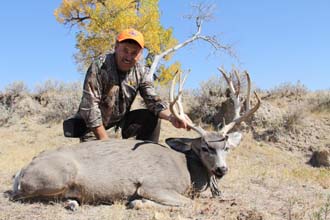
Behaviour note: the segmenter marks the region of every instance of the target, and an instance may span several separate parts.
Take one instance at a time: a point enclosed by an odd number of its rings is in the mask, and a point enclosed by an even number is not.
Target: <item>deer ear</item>
[[[165,140],[166,144],[168,144],[171,148],[175,150],[183,153],[187,152],[191,150],[191,144],[194,139],[186,138],[169,138]]]
[[[235,147],[237,147],[239,144],[242,138],[242,134],[238,132],[235,132],[227,134],[228,138],[227,142],[228,142],[230,148]]]

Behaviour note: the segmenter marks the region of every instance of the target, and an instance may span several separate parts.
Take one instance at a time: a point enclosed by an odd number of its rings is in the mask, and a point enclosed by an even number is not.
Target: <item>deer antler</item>
[[[178,120],[183,121],[183,120],[186,121],[182,103],[182,94],[183,86],[188,75],[185,75],[185,76],[182,81],[181,78],[181,73],[176,72],[172,80],[172,82],[170,92],[170,110],[171,112]],[[205,132],[205,130],[191,122],[187,122],[187,126],[195,131],[202,136],[204,136]],[[177,96],[174,97],[174,92],[175,88],[176,80],[177,75],[179,75],[179,81],[178,92]]]
[[[241,103],[239,94],[240,88],[240,78],[237,71],[235,70],[234,69],[234,73],[237,79],[237,84],[238,84],[237,89],[236,91],[232,80],[232,74],[228,77],[226,72],[221,68],[217,69],[221,72],[227,83],[230,91],[230,96],[233,101],[234,105],[234,109],[235,113],[233,121],[223,127],[219,132],[223,134],[224,135],[228,133],[235,125],[240,123],[245,120],[255,112],[256,112],[259,107],[260,107],[261,101],[259,97],[256,92],[254,92],[257,102],[255,106],[251,109],[250,108],[250,96],[251,82],[250,77],[247,71],[244,72],[247,78],[247,84],[248,82],[247,89],[246,108],[246,112],[241,116],[240,117]]]

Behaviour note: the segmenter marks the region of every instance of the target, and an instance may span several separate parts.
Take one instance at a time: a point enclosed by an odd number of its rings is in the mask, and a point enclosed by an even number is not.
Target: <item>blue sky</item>
[[[198,41],[178,51],[174,58],[182,63],[183,69],[192,69],[186,85],[189,88],[198,88],[200,83],[219,73],[217,67],[224,66],[228,71],[233,64],[240,69],[249,71],[253,81],[256,86],[263,89],[270,89],[283,83],[291,82],[295,84],[298,80],[312,90],[330,89],[330,28],[330,1],[326,0],[276,0],[270,1],[215,0],[206,2],[216,4],[214,16],[214,20],[204,24],[203,33],[212,35],[219,34],[221,41],[234,45],[239,61],[223,53],[213,54],[207,43]],[[4,89],[7,85],[15,81],[24,81],[31,89],[49,79],[67,82],[83,80],[85,73],[79,73],[73,58],[75,51],[75,32],[56,22],[53,12],[60,4],[61,0],[43,1],[34,0],[17,3],[10,1],[2,2],[2,13],[0,13],[0,25],[1,29],[0,42],[0,61],[1,71],[0,90]],[[180,41],[184,40],[195,32],[194,22],[182,17],[192,11],[190,4],[197,1],[172,1],[160,0],[160,6],[162,14],[161,20],[165,27],[173,27],[176,38]]]

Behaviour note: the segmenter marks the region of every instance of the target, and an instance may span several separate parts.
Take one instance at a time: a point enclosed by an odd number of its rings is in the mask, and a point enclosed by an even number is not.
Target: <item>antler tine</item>
[[[240,100],[239,93],[237,93],[234,87],[232,79],[228,77],[226,72],[222,68],[218,68],[219,71],[221,72],[227,83],[230,91],[230,96],[234,104],[234,108],[235,114],[234,118],[240,117],[239,116],[241,107],[240,102]],[[237,79],[239,80],[238,74],[236,74]]]
[[[176,103],[178,107],[180,115],[184,115],[184,112],[182,102],[182,96],[183,86],[185,82],[188,75],[188,72],[183,78],[182,80],[182,76],[183,75],[179,74],[179,81],[178,96],[178,101]]]
[[[222,68],[218,68],[218,69],[222,74],[226,81],[229,87],[231,93],[234,94],[236,93],[233,85],[232,82],[227,75],[227,73]]]
[[[174,96],[175,84],[176,76],[178,72],[176,72],[173,77],[170,91],[170,110],[173,115],[178,118],[180,118],[181,117],[179,113],[178,113],[176,108],[175,107],[176,104],[181,93],[180,91],[179,91],[177,96],[175,98]]]
[[[256,96],[257,101],[256,105],[251,109],[250,109],[246,112],[241,117],[237,118],[234,120],[232,121],[235,122],[237,124],[241,123],[243,121],[253,114],[253,113],[257,111],[261,104],[261,101],[257,93],[255,92],[254,91],[255,98]]]
[[[240,77],[238,73],[237,69],[233,69],[235,70],[233,71],[236,77],[237,81],[237,86],[236,97],[238,97],[240,93],[241,84],[240,79]]]
[[[172,80],[172,82],[170,92],[170,110],[173,115],[179,120],[185,120],[185,118],[182,104],[181,100],[183,85],[187,77],[187,74],[181,82],[181,78],[179,81],[178,95],[175,98],[174,95],[175,86],[176,78],[177,74],[181,75],[180,73],[176,72]],[[201,127],[195,125],[195,124],[188,122],[187,121],[187,126],[195,131],[202,136],[204,136],[205,132]]]
[[[243,72],[245,73],[247,80],[247,95],[245,104],[246,110],[249,110],[250,108],[250,101],[251,85],[251,80],[248,72],[246,71]]]
[[[170,112],[172,112],[177,118],[182,118],[184,113],[183,108],[181,101],[182,92],[183,88],[183,85],[187,76],[183,79],[183,82],[181,79],[181,74],[178,74],[178,70],[174,75],[171,86],[170,95],[170,110],[174,110]],[[174,96],[174,93],[176,81],[177,73],[179,76],[179,81],[178,94],[175,98]],[[176,105],[178,109],[175,108]]]
[[[240,100],[239,93],[235,92],[234,88],[233,87],[233,82],[228,77],[223,69],[219,68],[218,68],[220,72],[221,72],[228,84],[229,88],[231,92],[231,97],[234,103],[234,107],[235,115],[233,121],[223,127],[219,132],[223,134],[224,135],[230,131],[235,125],[240,123],[253,114],[260,107],[261,101],[259,97],[255,91],[254,93],[255,95],[257,100],[257,104],[251,109],[250,108],[250,98],[251,82],[250,77],[247,71],[245,71],[246,76],[248,85],[247,86],[246,110],[246,112],[241,117],[240,114],[241,105]],[[238,80],[238,86],[237,91],[241,90],[240,89],[240,80],[237,71],[234,70],[234,74],[235,74]]]
[[[261,101],[257,93],[255,91],[254,93],[257,100],[257,104],[251,109],[249,110],[243,115],[242,116],[235,119],[227,125],[222,128],[219,132],[223,134],[224,135],[228,133],[235,125],[240,123],[246,119],[255,112],[257,111],[260,106],[261,102]]]

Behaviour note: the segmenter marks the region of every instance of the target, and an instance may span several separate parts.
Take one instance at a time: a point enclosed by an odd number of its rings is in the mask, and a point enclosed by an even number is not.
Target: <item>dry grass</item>
[[[323,207],[327,197],[330,193],[330,173],[328,169],[317,169],[309,167],[305,162],[305,158],[287,151],[283,151],[264,142],[256,142],[250,134],[245,134],[245,138],[240,146],[232,151],[229,155],[228,161],[230,168],[229,174],[219,182],[223,193],[223,198],[210,198],[209,192],[202,194],[200,198],[195,199],[194,204],[190,207],[179,209],[162,209],[127,210],[123,203],[117,203],[111,206],[107,205],[93,206],[85,205],[76,212],[72,213],[64,209],[60,203],[50,204],[33,203],[29,204],[14,203],[3,197],[0,198],[0,219],[108,219],[116,219],[120,220],[133,219],[157,219],[161,220],[174,219],[307,219]],[[67,144],[77,143],[77,139],[67,139],[62,136],[61,124],[45,125],[38,125],[32,121],[22,120],[20,124],[6,128],[0,128],[0,187],[2,192],[11,189],[11,176],[19,169],[30,161],[35,155],[44,150]],[[194,133],[181,130],[174,130],[168,123],[164,121],[161,139],[162,143],[168,137],[183,137],[195,136]]]
[[[305,219],[319,207],[323,205],[326,198],[330,193],[329,187],[330,179],[330,174],[329,169],[316,169],[308,166],[302,158],[290,152],[280,150],[269,145],[254,142],[248,134],[240,147],[234,150],[229,159],[230,167],[234,167],[224,179],[222,183],[226,193],[235,198],[240,199],[244,207],[250,207],[262,213],[268,219]]]

